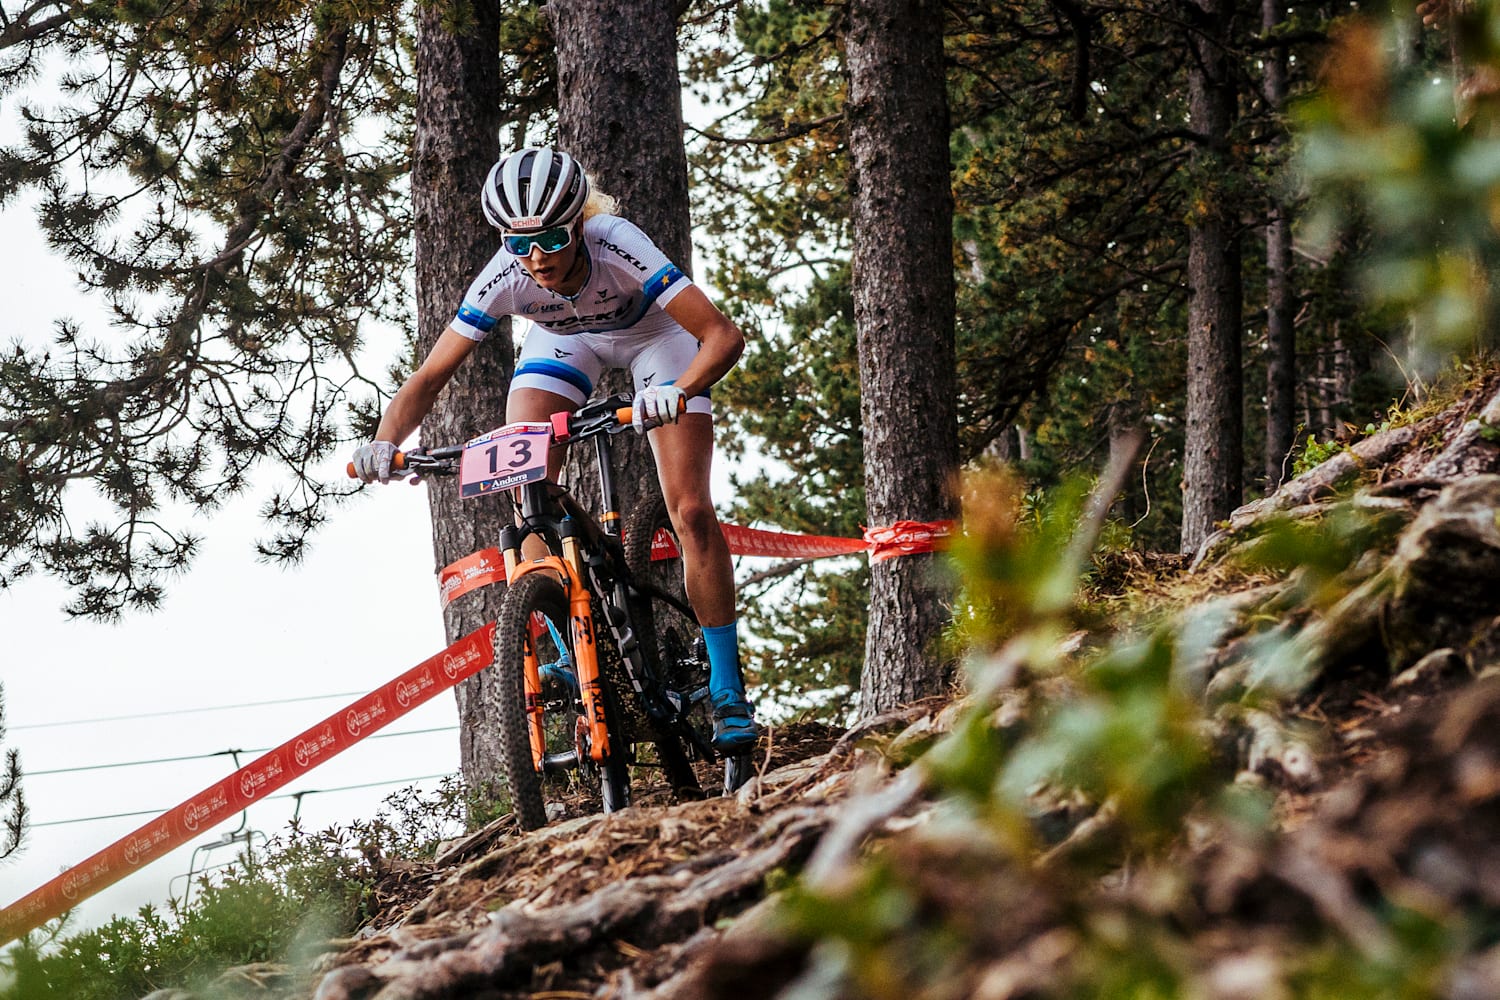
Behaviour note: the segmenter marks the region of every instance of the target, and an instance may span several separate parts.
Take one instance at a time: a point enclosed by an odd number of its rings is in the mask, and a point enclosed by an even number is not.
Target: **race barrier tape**
[[[875,563],[897,557],[936,551],[944,548],[955,527],[954,521],[931,522],[899,521],[886,528],[866,529],[862,539],[809,535],[750,528],[720,523],[732,555],[760,556],[800,559],[813,559],[856,554],[868,552]],[[497,547],[489,547],[452,563],[439,572],[439,588],[443,606],[474,590],[506,580],[503,559]],[[669,534],[662,530],[652,541],[653,559],[675,558],[678,554]]]
[[[437,654],[144,825],[0,911],[0,945],[10,941],[71,909],[83,900],[167,854],[297,778],[493,662],[493,623],[475,630]]]
[[[441,603],[445,607],[454,599],[488,585],[506,581],[506,574],[502,556],[497,547],[489,547],[458,560],[441,570],[439,574],[439,584]]]
[[[880,562],[891,558],[935,551],[945,547],[955,528],[955,521],[947,521],[928,523],[909,521],[899,521],[889,527],[865,530],[864,536],[871,549],[871,561]]]
[[[739,555],[811,559],[853,554],[866,551],[867,544],[859,539],[794,534],[741,527],[722,523],[721,527],[732,554]]]

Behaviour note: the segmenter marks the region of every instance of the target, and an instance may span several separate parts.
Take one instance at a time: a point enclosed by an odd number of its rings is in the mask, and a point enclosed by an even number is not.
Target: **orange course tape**
[[[955,521],[947,521],[928,523],[909,521],[899,521],[889,527],[864,530],[865,539],[871,549],[871,562],[879,562],[893,558],[936,551],[945,547],[955,528]]]
[[[955,527],[954,521],[931,522],[899,521],[889,527],[865,530],[863,539],[796,534],[720,524],[732,555],[738,555],[801,559],[813,559],[870,552],[872,561],[879,562],[892,558],[936,551],[945,547]],[[498,549],[491,547],[476,552],[445,567],[438,575],[443,606],[476,589],[505,580],[503,559]],[[669,533],[662,531],[653,540],[652,559],[676,558],[679,554]]]
[[[373,733],[493,662],[493,624],[480,628],[314,726],[69,869],[0,912],[0,945],[16,938],[71,909],[75,905],[174,850]]]
[[[778,532],[721,524],[721,528],[729,545],[731,554],[788,558],[819,558],[860,553],[868,548],[864,541],[857,539]]]
[[[451,601],[476,589],[507,580],[502,555],[496,547],[489,547],[458,560],[444,568],[439,575],[439,586],[442,605],[446,607]]]

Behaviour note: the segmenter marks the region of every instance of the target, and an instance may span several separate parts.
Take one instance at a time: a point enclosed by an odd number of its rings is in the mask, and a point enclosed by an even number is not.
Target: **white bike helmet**
[[[589,183],[583,168],[568,154],[544,147],[523,149],[504,156],[491,169],[482,188],[482,205],[487,220],[498,229],[515,232],[538,231],[571,223],[581,214],[589,194]]]

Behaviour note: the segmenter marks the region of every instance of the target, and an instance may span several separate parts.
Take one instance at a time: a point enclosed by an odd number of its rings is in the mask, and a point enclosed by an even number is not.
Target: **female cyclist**
[[[592,189],[583,168],[568,154],[547,148],[526,148],[502,157],[489,172],[481,192],[485,218],[502,232],[502,247],[471,285],[456,316],[416,372],[399,388],[382,418],[374,441],[358,448],[353,465],[363,482],[388,482],[395,446],[415,431],[454,372],[504,315],[519,316],[534,323],[524,340],[507,398],[506,421],[546,421],[552,413],[582,406],[605,368],[628,369],[635,383],[634,428],[649,436],[665,501],[681,545],[688,597],[702,626],[709,657],[715,748],[727,757],[749,751],[757,736],[739,665],[732,563],[709,495],[713,442],[709,388],[734,366],[745,346],[741,331],[634,224],[615,215],[613,199]],[[552,478],[560,471],[560,457],[553,456]]]

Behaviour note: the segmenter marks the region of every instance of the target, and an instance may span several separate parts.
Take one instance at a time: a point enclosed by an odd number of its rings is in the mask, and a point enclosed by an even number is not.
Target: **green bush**
[[[370,920],[378,858],[429,858],[438,842],[482,821],[503,805],[469,792],[458,779],[447,779],[429,796],[409,787],[389,796],[374,819],[310,834],[295,822],[258,852],[242,855],[235,864],[212,879],[200,880],[184,899],[173,900],[165,910],[146,905],[133,917],[119,917],[100,927],[71,934],[68,916],[28,936],[0,958],[0,1000],[135,1000],[155,990],[172,987],[203,991],[227,968],[263,961],[299,966],[315,956],[329,939],[348,935]]]

